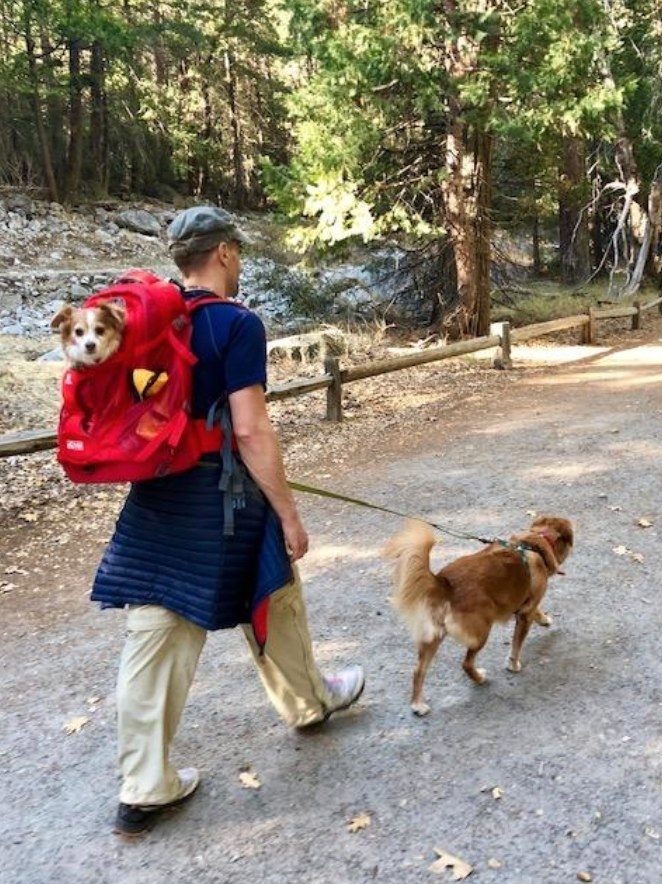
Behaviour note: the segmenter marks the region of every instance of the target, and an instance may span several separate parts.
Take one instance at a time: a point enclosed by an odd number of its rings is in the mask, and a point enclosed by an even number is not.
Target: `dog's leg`
[[[442,631],[442,634],[429,642],[419,642],[418,647],[418,663],[413,676],[413,681],[411,703],[412,712],[419,716],[424,716],[430,711],[430,707],[422,699],[424,681],[428,669],[445,635]]]
[[[540,608],[536,608],[534,612],[533,617],[534,621],[539,625],[547,627],[551,625],[552,621],[551,617],[544,612]]]
[[[535,611],[528,614],[517,613],[511,648],[511,652],[507,662],[507,669],[515,673],[520,672],[522,667],[520,659],[521,649],[531,627],[532,621],[535,617]]]
[[[482,684],[487,680],[486,670],[475,667],[475,659],[477,655],[484,646],[487,640],[487,635],[484,640],[476,647],[468,649],[462,665],[462,668],[472,681],[477,684]]]

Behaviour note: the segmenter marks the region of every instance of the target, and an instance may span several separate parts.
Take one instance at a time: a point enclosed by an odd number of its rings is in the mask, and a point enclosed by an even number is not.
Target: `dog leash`
[[[494,543],[495,538],[482,536],[458,531],[419,516],[407,514],[384,506],[324,489],[298,482],[288,481],[288,486],[294,490],[347,503],[397,516],[422,522],[442,533],[458,538],[474,540],[484,544]]]

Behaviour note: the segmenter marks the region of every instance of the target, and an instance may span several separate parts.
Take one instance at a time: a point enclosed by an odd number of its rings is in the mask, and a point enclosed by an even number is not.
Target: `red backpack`
[[[147,271],[131,270],[112,285],[88,298],[82,306],[91,308],[108,301],[119,304],[125,311],[125,324],[119,349],[109,359],[95,366],[66,370],[62,383],[62,405],[58,429],[58,460],[69,478],[77,483],[133,482],[184,471],[194,465],[203,453],[220,451],[224,435],[219,425],[209,426],[207,420],[191,418],[192,367],[197,360],[190,348],[192,312],[203,305],[220,301],[213,296],[203,296],[187,301],[177,283],[166,281]]]

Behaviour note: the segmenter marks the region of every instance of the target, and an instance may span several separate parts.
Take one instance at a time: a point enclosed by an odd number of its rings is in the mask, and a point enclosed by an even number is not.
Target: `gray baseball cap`
[[[184,256],[211,250],[221,242],[235,241],[243,245],[251,244],[252,240],[239,226],[234,216],[222,208],[213,206],[197,206],[181,211],[168,226],[168,247],[173,256]]]

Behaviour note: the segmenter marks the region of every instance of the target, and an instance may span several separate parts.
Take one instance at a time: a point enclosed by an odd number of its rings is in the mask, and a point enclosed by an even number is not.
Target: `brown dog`
[[[538,516],[527,531],[513,536],[507,541],[495,541],[479,552],[456,559],[435,574],[430,570],[430,551],[435,541],[431,528],[421,522],[409,521],[404,529],[389,542],[384,555],[396,560],[394,605],[406,622],[418,647],[418,664],[414,672],[411,705],[417,715],[426,715],[430,708],[423,700],[423,685],[427,670],[445,636],[449,635],[468,649],[463,664],[464,671],[478,685],[485,681],[485,671],[475,667],[475,657],[486,643],[494,623],[504,623],[514,616],[516,621],[507,668],[514,673],[521,670],[520,651],[533,621],[547,626],[550,621],[539,609],[550,576],[555,574],[572,549],[574,536],[571,521],[556,516]]]
[[[63,351],[71,367],[76,368],[90,367],[105,361],[117,351],[120,345],[125,323],[125,313],[123,307],[110,303],[102,303],[92,308],[75,307],[68,305],[63,306],[51,322],[51,328],[60,332]]]

